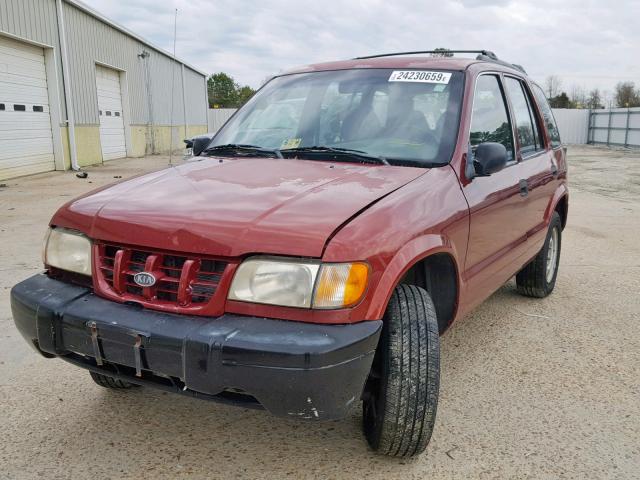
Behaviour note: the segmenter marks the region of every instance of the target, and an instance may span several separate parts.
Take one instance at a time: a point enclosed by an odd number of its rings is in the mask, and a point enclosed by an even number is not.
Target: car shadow
[[[336,477],[345,478],[361,478],[362,468],[370,469],[372,464],[388,465],[393,471],[404,466],[412,472],[414,461],[380,456],[369,449],[361,432],[360,407],[355,408],[347,418],[340,421],[304,422],[273,417],[265,411],[236,407],[146,388],[135,388],[123,391],[113,391],[89,384],[85,389],[90,402],[76,411],[73,424],[64,422],[66,428],[78,429],[83,435],[73,431],[57,432],[66,438],[67,463],[79,471],[96,464],[95,455],[85,455],[88,446],[92,450],[99,448],[99,464],[104,465],[118,465],[123,476],[152,471],[161,476],[202,475],[225,472],[225,478],[266,476],[270,478]]]

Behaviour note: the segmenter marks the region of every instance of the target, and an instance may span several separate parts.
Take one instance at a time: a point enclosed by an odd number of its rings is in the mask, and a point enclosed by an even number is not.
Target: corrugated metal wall
[[[202,76],[191,70],[185,67],[185,81],[186,103],[189,107],[187,110],[187,120],[189,125],[198,124],[206,124],[206,121],[203,123],[202,119],[207,117],[208,103],[205,82]],[[196,104],[200,108],[195,108]]]
[[[144,74],[144,62],[149,62],[153,123],[157,125],[171,125],[171,101],[173,97],[174,124],[184,124],[184,109],[182,92],[181,65],[162,53],[126,35],[112,27],[86,14],[72,5],[64,3],[64,14],[72,76],[72,85],[77,123],[86,124],[99,124],[96,102],[95,63],[101,63],[126,71],[129,91],[129,103],[132,124],[145,124],[148,120],[148,105]],[[204,76],[185,67],[185,76],[195,76],[199,79],[201,95],[197,102],[193,95],[187,103],[187,110],[191,116],[191,110],[201,113],[194,115],[192,123],[204,124],[205,116],[202,112],[204,100]],[[150,53],[149,57],[145,59],[138,57],[145,50]],[[171,79],[174,75],[174,84],[173,96],[171,91]]]
[[[183,103],[181,63],[173,61],[170,57],[88,14],[71,4],[63,2],[63,13],[66,31],[74,109],[77,124],[98,125],[99,121],[97,105],[95,70],[96,63],[108,65],[126,71],[131,119],[131,124],[146,124],[149,118],[147,90],[145,86],[144,62],[148,62],[151,81],[152,117],[154,125],[170,125],[171,121],[171,76],[175,73],[174,96],[174,124],[184,124],[185,109]],[[55,47],[61,100],[64,96],[57,26],[56,0],[0,0],[0,31]],[[207,123],[204,76],[185,66],[185,75],[187,123],[203,125]],[[137,56],[145,49],[151,55],[145,60]],[[63,101],[62,114],[66,118]]]
[[[564,144],[587,144],[589,119],[589,110],[579,109],[552,109],[555,118],[559,129],[561,139]]]

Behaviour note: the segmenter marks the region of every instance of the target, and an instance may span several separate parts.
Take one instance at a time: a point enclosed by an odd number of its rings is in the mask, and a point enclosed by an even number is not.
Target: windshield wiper
[[[223,144],[209,147],[202,152],[205,153],[211,153],[218,152],[218,153],[226,151],[229,152],[242,152],[263,154],[267,154],[275,156],[275,158],[283,158],[282,153],[277,149],[272,149],[264,148],[259,146],[244,144]]]
[[[359,159],[371,163],[377,163],[385,165],[389,165],[389,163],[385,157],[373,155],[360,150],[337,147],[319,146],[311,146],[309,147],[305,147],[291,148],[282,150],[283,153],[331,153],[343,156],[346,156]]]

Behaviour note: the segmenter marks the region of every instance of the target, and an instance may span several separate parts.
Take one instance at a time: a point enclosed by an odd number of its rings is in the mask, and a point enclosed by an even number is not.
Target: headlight
[[[45,264],[57,268],[85,275],[92,275],[91,258],[91,242],[87,237],[78,232],[61,228],[53,228],[48,231],[44,241],[43,258]]]
[[[242,263],[236,272],[228,295],[229,299],[247,302],[305,308],[340,308],[355,305],[362,297],[366,289],[369,269],[366,263],[324,264],[312,261],[290,261],[274,258],[250,258]]]

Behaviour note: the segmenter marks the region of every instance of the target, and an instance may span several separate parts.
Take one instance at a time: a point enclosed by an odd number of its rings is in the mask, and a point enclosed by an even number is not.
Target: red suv
[[[420,55],[430,52],[384,55],[308,66],[274,77],[213,136],[193,139],[194,158],[184,164],[102,188],[67,203],[52,217],[44,248],[45,272],[16,285],[11,294],[13,316],[22,336],[46,357],[56,357],[89,370],[95,382],[110,389],[146,385],[202,398],[262,408],[282,417],[315,420],[342,418],[362,399],[364,433],[372,448],[387,455],[410,456],[424,451],[433,430],[439,390],[439,335],[515,275],[519,293],[542,298],[554,290],[568,203],[565,155],[551,111],[540,87],[530,81],[522,68],[497,59],[491,52],[479,51],[476,59]]]

